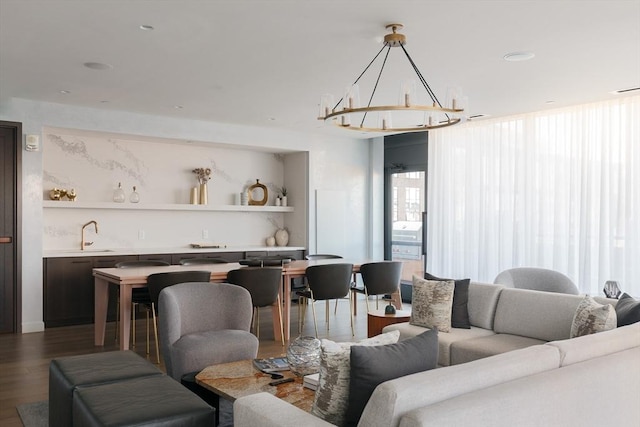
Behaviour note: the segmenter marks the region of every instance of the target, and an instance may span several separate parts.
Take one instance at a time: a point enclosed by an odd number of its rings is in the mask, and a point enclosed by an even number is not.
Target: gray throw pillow
[[[469,329],[471,327],[468,310],[468,296],[470,279],[461,279],[459,280],[454,280],[454,289],[451,319],[451,327]],[[452,279],[439,278],[430,274],[430,273],[425,272],[424,279],[428,280],[443,281],[448,281]]]
[[[608,330],[616,328],[617,322],[616,312],[611,304],[602,305],[597,302],[589,295],[585,295],[584,299],[579,304],[575,312],[571,327],[570,338],[578,337]]]
[[[372,347],[356,346],[352,347],[350,356],[351,364],[348,406],[346,414],[346,426],[356,426],[369,399],[377,386],[386,381],[403,376],[436,368],[438,356],[438,341],[437,330],[430,330],[416,336],[393,344]]]
[[[454,288],[455,286],[453,281],[431,281],[423,279],[417,276],[413,276],[412,297],[412,309],[411,313],[410,324],[432,329],[436,328],[441,332],[449,332],[451,328],[451,316]]]
[[[623,293],[620,297],[615,309],[617,317],[617,325],[618,327],[632,324],[640,321],[640,301],[636,300],[632,297],[627,294],[628,293]]]
[[[315,395],[311,413],[316,416],[338,426],[344,425],[344,419],[347,408],[350,378],[350,351],[357,346],[372,346],[389,344],[397,342],[400,335],[399,331],[393,331],[356,342],[347,342],[339,343],[326,339],[321,340],[321,347],[319,381]]]

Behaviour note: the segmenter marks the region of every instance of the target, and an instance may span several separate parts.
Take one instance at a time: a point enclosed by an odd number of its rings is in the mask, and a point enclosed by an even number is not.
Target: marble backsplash
[[[211,168],[211,178],[208,182],[208,205],[234,205],[240,192],[258,180],[267,187],[269,194],[268,205],[274,206],[279,190],[285,182],[283,160],[286,155],[220,146],[170,141],[119,137],[93,132],[53,129],[45,129],[43,133],[43,200],[49,200],[49,191],[54,188],[74,189],[77,195],[76,202],[112,202],[114,193],[120,182],[125,193],[127,205],[134,185],[140,197],[140,204],[188,204],[191,188],[198,185],[194,168]],[[43,246],[45,250],[58,249],[73,249],[79,246],[81,225],[95,219],[99,224],[99,235],[87,231],[87,240],[95,241],[93,248],[126,248],[182,246],[197,242],[207,241],[229,245],[264,245],[264,239],[286,224],[286,213],[272,212],[166,211],[151,210],[65,209],[44,208]],[[290,240],[296,239],[294,230]]]

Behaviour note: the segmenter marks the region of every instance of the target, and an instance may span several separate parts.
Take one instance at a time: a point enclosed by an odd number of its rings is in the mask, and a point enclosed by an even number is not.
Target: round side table
[[[408,322],[410,319],[411,312],[406,310],[397,310],[395,314],[385,314],[385,309],[372,310],[367,313],[368,325],[368,337],[372,337],[380,334],[385,326],[398,323]]]

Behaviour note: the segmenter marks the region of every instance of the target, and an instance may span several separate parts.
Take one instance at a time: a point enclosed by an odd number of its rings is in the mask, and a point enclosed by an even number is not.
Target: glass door
[[[391,235],[391,259],[403,262],[402,283],[411,283],[413,274],[423,277],[424,270],[423,249],[422,245],[423,239],[423,220],[426,204],[426,196],[425,187],[426,179],[424,170],[391,172],[388,181],[390,188],[389,194]]]

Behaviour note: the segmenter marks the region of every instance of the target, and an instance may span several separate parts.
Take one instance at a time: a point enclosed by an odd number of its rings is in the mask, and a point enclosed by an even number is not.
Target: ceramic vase
[[[276,231],[275,236],[275,241],[278,247],[279,246],[285,246],[288,244],[289,240],[289,235],[287,230],[285,229],[280,229]]]
[[[199,194],[199,204],[202,205],[207,205],[208,203],[208,190],[207,185],[206,183],[202,183],[201,185],[200,183]]]
[[[275,242],[275,237],[271,236],[266,239],[266,245],[270,247],[275,246],[276,240]]]
[[[287,196],[282,196],[281,199],[281,206],[285,207],[288,206],[287,201]]]

